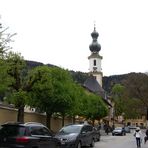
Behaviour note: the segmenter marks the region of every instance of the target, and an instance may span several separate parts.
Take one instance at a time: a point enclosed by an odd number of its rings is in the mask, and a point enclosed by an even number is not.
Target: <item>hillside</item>
[[[127,80],[129,76],[134,75],[132,76],[140,77],[140,76],[144,74],[142,73],[133,73],[135,72],[121,75],[117,75],[107,76],[103,77],[103,89],[108,93],[110,93],[111,90],[113,85],[118,83],[123,84],[123,82]],[[76,81],[77,83],[84,84],[85,80],[89,77],[88,73],[86,73],[78,71],[73,71],[71,70],[70,72],[75,82]],[[28,69],[29,68],[33,68],[33,67],[45,65],[45,64],[41,63],[40,62],[30,61],[26,61]],[[46,65],[50,66],[48,67],[55,66],[55,65],[50,64],[46,64]]]

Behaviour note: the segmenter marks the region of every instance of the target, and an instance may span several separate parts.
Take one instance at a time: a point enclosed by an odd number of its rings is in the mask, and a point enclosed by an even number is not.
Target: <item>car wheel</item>
[[[77,146],[77,148],[81,148],[81,142],[79,142]]]
[[[92,141],[90,145],[90,147],[94,147],[95,146],[95,142],[93,138]]]

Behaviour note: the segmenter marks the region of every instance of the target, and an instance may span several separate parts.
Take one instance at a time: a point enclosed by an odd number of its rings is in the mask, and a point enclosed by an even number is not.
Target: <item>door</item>
[[[89,135],[88,131],[88,127],[86,125],[82,128],[81,135],[82,146],[88,146],[89,144],[87,143],[89,143],[88,139],[89,141],[88,133]]]
[[[52,135],[48,129],[44,127],[40,126],[35,126],[37,127],[32,127],[31,129],[31,133],[33,137],[37,137],[38,139],[38,141],[37,142],[39,147],[42,148],[56,148],[56,142],[52,136]]]

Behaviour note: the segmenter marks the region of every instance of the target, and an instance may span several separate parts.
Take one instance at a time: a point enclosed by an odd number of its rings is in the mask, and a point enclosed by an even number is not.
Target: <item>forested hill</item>
[[[56,65],[48,64],[44,64],[40,62],[32,61],[26,60],[27,67],[30,69],[31,69],[38,66],[48,65],[50,68],[50,66],[54,66]]]
[[[124,85],[126,81],[128,81],[129,78],[132,77],[136,79],[140,79],[140,77],[141,77],[145,74],[143,73],[133,73],[135,72],[121,75],[117,75],[107,76],[109,77],[105,76],[103,78],[103,86],[102,86],[105,91],[109,94],[111,92],[112,88],[115,84],[120,84]],[[84,84],[85,80],[89,77],[89,74],[88,73],[78,72],[70,71],[74,80],[79,83],[82,84]]]
[[[131,73],[120,75],[104,76],[103,79],[103,89],[109,93],[110,93],[111,90],[114,84],[119,84],[117,83],[124,84],[122,83],[128,79],[128,78],[132,76],[133,77],[140,77],[144,74],[142,73],[133,73],[135,72]],[[82,72],[78,71],[76,72],[71,70],[70,72],[75,82],[76,81],[77,83],[84,84],[85,80],[89,77],[89,74],[87,73]],[[26,61],[28,69],[29,68],[33,68],[33,67],[45,65],[45,64],[41,63],[40,62],[30,61]],[[50,64],[46,64],[46,65],[50,66],[48,67],[55,66],[55,65]]]

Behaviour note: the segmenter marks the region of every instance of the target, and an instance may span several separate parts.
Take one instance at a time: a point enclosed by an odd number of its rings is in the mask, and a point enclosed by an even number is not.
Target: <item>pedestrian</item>
[[[145,133],[146,135],[144,138],[144,142],[145,144],[148,139],[148,126]]]
[[[109,132],[109,127],[110,126],[106,125],[105,130],[105,131],[108,136]]]
[[[136,139],[137,148],[140,148],[141,147],[142,133],[139,127],[138,126],[134,132],[134,135]]]

